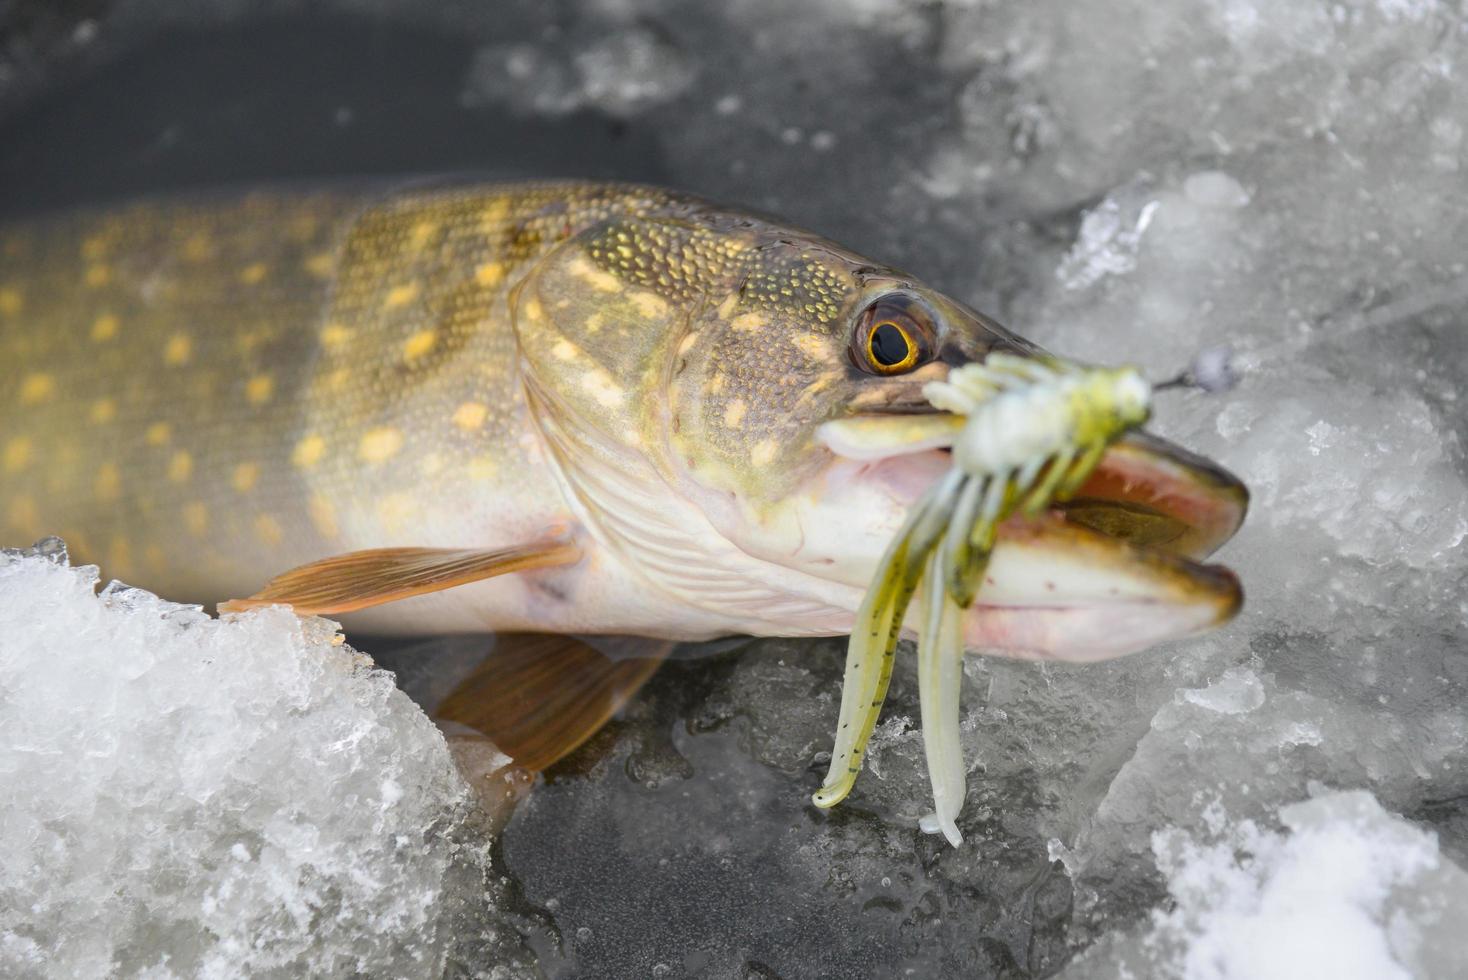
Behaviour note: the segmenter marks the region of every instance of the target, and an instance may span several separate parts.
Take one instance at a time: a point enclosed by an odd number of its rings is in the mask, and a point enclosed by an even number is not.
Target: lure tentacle
[[[842,801],[853,787],[890,682],[893,656],[906,608],[916,590],[924,559],[951,516],[955,492],[964,475],[955,470],[946,475],[927,493],[898,532],[879,565],[879,578],[859,608],[848,652],[836,740],[827,777],[813,797],[814,804],[826,809]]]
[[[961,627],[961,608],[944,589],[943,568],[951,560],[946,541],[930,556],[922,587],[922,624],[920,636],[918,670],[921,725],[934,802],[934,814],[924,820],[943,833],[952,846],[960,845],[963,838],[955,823],[966,793],[966,778],[960,735],[960,698],[963,650]]]
[[[837,734],[827,777],[813,799],[818,807],[832,807],[848,795],[856,780],[890,682],[895,650],[909,604],[920,591],[919,690],[925,747],[934,797],[934,813],[922,821],[925,829],[940,831],[956,846],[962,839],[955,820],[964,800],[965,777],[958,723],[963,651],[962,613],[978,596],[1000,523],[1017,510],[1030,517],[1077,492],[1115,438],[1148,418],[1152,388],[1132,369],[1085,368],[1058,360],[994,353],[983,363],[959,367],[944,381],[925,384],[924,393],[936,409],[967,417],[953,444],[954,467],[919,500],[879,562],[876,576],[857,613],[848,650]]]

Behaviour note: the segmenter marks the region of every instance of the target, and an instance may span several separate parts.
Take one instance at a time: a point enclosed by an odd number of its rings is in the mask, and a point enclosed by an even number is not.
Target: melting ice
[[[382,671],[345,645],[333,645],[334,626],[323,620],[301,621],[279,608],[215,621],[200,611],[113,583],[97,594],[97,569],[68,567],[53,547],[50,555],[0,554],[0,909],[0,973],[10,977],[59,976],[437,975],[464,936],[463,906],[484,901],[486,858],[472,843],[467,794],[439,732]]]

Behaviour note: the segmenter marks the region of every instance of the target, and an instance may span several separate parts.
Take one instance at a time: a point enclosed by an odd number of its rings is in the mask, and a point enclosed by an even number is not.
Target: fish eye
[[[931,317],[915,299],[898,294],[877,298],[858,315],[850,349],[851,358],[857,367],[868,373],[884,376],[906,373],[931,360],[935,349],[935,331]]]

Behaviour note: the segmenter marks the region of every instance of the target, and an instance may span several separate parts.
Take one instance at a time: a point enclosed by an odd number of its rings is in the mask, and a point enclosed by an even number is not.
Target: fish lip
[[[1145,548],[1194,559],[1206,558],[1230,539],[1242,525],[1248,511],[1249,492],[1241,480],[1216,462],[1143,430],[1134,430],[1107,449],[1096,469],[1073,497],[1055,507],[1067,520]],[[1159,533],[1159,524],[1168,524],[1171,534]],[[1087,508],[1100,508],[1101,514],[1087,514]]]
[[[1198,634],[1228,621],[1241,610],[1245,595],[1237,574],[1222,565],[1201,563],[1184,555],[1137,545],[1069,521],[1057,511],[1035,517],[1013,516],[1002,525],[986,579],[965,626],[969,648],[1011,656],[1078,662],[1095,661],[1132,653],[1159,643]]]
[[[1245,520],[1250,496],[1241,480],[1216,462],[1143,430],[1133,430],[1108,448],[1094,471],[1071,498],[1052,507],[1072,522],[1139,545],[1197,559],[1206,557],[1231,538]],[[871,462],[944,451],[957,431],[952,414],[931,410],[925,412],[861,412],[822,427],[817,436],[838,456]]]

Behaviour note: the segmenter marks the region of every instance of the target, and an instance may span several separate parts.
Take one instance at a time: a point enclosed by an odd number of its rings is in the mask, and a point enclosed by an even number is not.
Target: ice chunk
[[[452,950],[451,910],[484,902],[486,859],[469,832],[466,789],[435,726],[368,659],[333,641],[333,624],[270,609],[220,620],[114,583],[96,595],[97,569],[70,567],[54,552],[0,555],[0,775],[6,798],[0,814],[0,971],[7,976],[437,975]]]
[[[635,115],[648,107],[675,98],[687,88],[694,74],[690,63],[669,38],[644,25],[622,25],[606,30],[585,30],[562,42],[489,44],[475,52],[460,99],[469,106],[500,102],[528,114],[560,115],[591,107],[623,118]]]
[[[1154,912],[1150,926],[1140,937],[1113,934],[1070,965],[1064,976],[1093,978],[1141,976],[1195,980],[1269,980],[1310,976],[1368,980],[1462,977],[1468,969],[1468,947],[1461,941],[1468,924],[1468,873],[1440,853],[1435,835],[1385,811],[1369,793],[1357,791],[1330,794],[1281,808],[1278,816],[1290,833],[1271,832],[1246,819],[1200,837],[1173,828],[1153,834],[1152,848],[1175,904],[1169,911]]]
[[[1262,685],[1258,677],[1247,669],[1236,668],[1228,670],[1219,681],[1203,689],[1183,689],[1178,693],[1182,699],[1215,712],[1232,715],[1250,712],[1264,704],[1265,697]]]
[[[1157,201],[1147,201],[1134,209],[1134,213],[1123,216],[1121,204],[1114,198],[1109,197],[1084,216],[1075,245],[1062,263],[1057,274],[1066,289],[1081,289],[1090,286],[1107,276],[1128,273],[1136,268],[1136,255],[1142,239],[1157,209]]]

